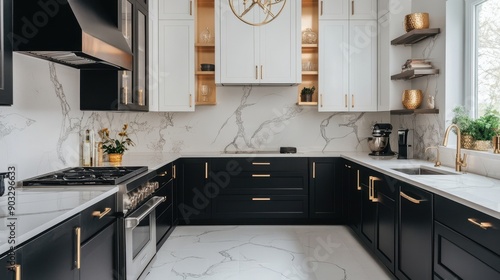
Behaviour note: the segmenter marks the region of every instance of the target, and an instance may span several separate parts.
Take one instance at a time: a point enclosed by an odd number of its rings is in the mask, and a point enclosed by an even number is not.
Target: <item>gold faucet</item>
[[[432,149],[436,149],[437,153],[437,157],[435,162],[434,167],[440,167],[441,165],[440,159],[439,148],[436,146],[430,146],[425,149],[425,152],[427,152],[427,150]]]
[[[443,146],[447,146],[449,134],[453,127],[454,128],[455,128],[457,136],[456,161],[455,159],[455,171],[460,172],[462,167],[466,167],[467,165],[466,161],[467,155],[465,152],[462,159],[461,152],[461,132],[459,127],[455,124],[451,124],[446,130],[443,142]]]

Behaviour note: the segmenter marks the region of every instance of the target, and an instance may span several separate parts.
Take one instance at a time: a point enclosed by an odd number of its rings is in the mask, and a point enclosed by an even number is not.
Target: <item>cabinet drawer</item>
[[[170,163],[156,170],[156,177],[153,179],[158,182],[159,182],[160,186],[160,187],[165,184],[170,180],[173,178],[173,177],[172,163]]]
[[[154,194],[154,196],[166,197],[166,200],[157,207],[156,210],[157,215],[164,212],[172,203],[173,201],[173,180],[171,179],[166,183],[159,188]]]
[[[307,188],[308,180],[306,172],[283,172],[275,171],[273,172],[243,172],[239,175],[235,177],[231,177],[221,189],[221,193],[228,194],[284,194],[279,192],[287,191],[287,194],[291,194],[292,191],[294,195],[303,194],[307,194]]]
[[[93,205],[81,212],[81,216],[82,232],[81,234],[82,242],[89,238],[109,224],[115,221],[116,217],[117,203],[117,198],[116,194],[115,194]],[[108,207],[112,210],[107,211]],[[99,217],[99,213],[103,216]]]
[[[445,198],[436,195],[435,202],[435,219],[445,225],[489,249],[499,255],[500,255],[500,221],[486,214]]]
[[[215,172],[227,171],[234,174],[235,173],[243,172],[284,171],[307,171],[308,167],[308,158],[276,158],[254,157],[249,157],[245,158],[231,158],[213,159],[212,162],[211,170]]]
[[[485,248],[438,222],[435,222],[435,239],[434,272],[438,275],[437,279],[456,279],[473,280],[477,279],[486,280],[493,280],[500,279],[500,257]]]
[[[273,195],[269,196],[231,195],[220,195],[213,200],[213,217],[216,218],[308,218],[308,196],[287,196]]]

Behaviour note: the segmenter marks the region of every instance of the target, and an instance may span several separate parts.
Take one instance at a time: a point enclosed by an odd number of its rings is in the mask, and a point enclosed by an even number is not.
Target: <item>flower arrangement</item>
[[[103,142],[102,147],[104,152],[108,154],[123,154],[127,150],[128,150],[127,146],[134,146],[135,144],[128,136],[127,132],[128,124],[124,124],[122,131],[118,133],[119,139],[114,139],[109,136],[110,132],[109,132],[108,128],[101,129],[99,132],[99,136],[102,138]]]

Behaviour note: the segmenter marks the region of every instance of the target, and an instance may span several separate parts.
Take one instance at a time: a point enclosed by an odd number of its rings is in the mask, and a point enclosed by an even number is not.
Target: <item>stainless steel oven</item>
[[[156,196],[151,198],[144,204],[126,216],[124,220],[125,230],[125,245],[126,269],[127,279],[142,279],[146,276],[148,267],[154,258],[156,251],[156,215],[155,210],[161,203],[165,201],[165,197],[158,197]]]

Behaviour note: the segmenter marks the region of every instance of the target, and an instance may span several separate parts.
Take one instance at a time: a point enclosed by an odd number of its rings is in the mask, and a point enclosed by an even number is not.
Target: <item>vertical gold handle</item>
[[[354,15],[354,0],[350,3],[352,3],[351,6],[352,10],[351,8],[352,12],[351,14]]]
[[[320,15],[322,16],[323,14],[323,1],[321,1]]]
[[[260,78],[262,81],[263,77],[263,65],[261,65],[260,74]]]
[[[351,97],[352,100],[350,101],[352,101],[351,106],[353,109],[355,106],[355,99],[354,95],[351,95],[352,99]]]
[[[75,229],[76,243],[76,258],[75,265],[76,269],[80,269],[81,265],[81,229],[80,227],[76,227]]]
[[[193,13],[193,1],[190,1],[190,14],[192,17]]]
[[[312,174],[313,179],[317,178],[316,177],[316,164],[314,161],[312,167],[313,167]]]
[[[192,94],[189,94],[189,106],[191,109],[192,105]]]
[[[371,185],[372,193],[372,197],[371,201],[376,203],[377,202],[379,201],[378,198],[375,197],[375,181],[379,181],[382,180],[378,178],[373,176],[370,176]]]
[[[21,280],[21,265],[19,264],[14,264],[16,265],[7,266],[8,269],[14,272],[15,276],[14,280]]]
[[[345,108],[349,107],[348,106],[348,97],[346,93],[345,96],[345,101],[344,99],[345,103]]]
[[[205,179],[208,179],[208,162],[205,162]]]
[[[258,80],[258,67],[256,64],[255,69],[255,79]]]
[[[356,184],[358,192],[359,191],[363,190],[362,189],[360,185],[360,172],[361,171],[357,170],[357,184]]]
[[[320,107],[323,107],[323,96],[324,95],[320,94]]]
[[[176,179],[176,165],[173,165],[172,168],[172,175],[173,179]]]

